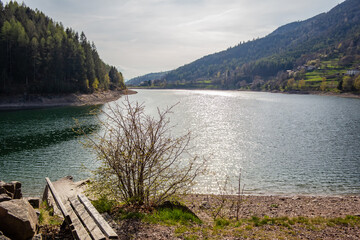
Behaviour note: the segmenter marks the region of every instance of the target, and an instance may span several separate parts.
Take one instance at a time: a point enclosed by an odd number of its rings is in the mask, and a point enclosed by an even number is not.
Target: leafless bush
[[[170,198],[191,188],[196,177],[204,171],[205,162],[196,156],[191,156],[188,151],[191,138],[190,132],[178,137],[173,137],[171,133],[172,127],[168,117],[173,107],[168,108],[163,111],[158,110],[156,118],[145,114],[143,104],[131,103],[127,97],[122,104],[109,105],[107,109],[101,112],[105,119],[100,121],[102,128],[102,132],[92,135],[86,135],[88,140],[86,145],[94,150],[102,164],[94,173],[93,190],[98,194],[107,196],[132,205],[157,205]]]
[[[235,217],[239,221],[240,211],[242,207],[244,192],[245,184],[241,185],[242,173],[242,169],[240,169],[238,180],[238,184],[237,189],[231,186],[230,181],[230,177],[226,174],[225,179],[222,183],[217,178],[217,182],[219,193],[214,196],[215,201],[214,206],[211,210],[211,214],[214,220],[218,218],[225,218],[226,216],[231,217]],[[234,216],[231,214],[234,213]],[[234,195],[235,192],[235,197]]]

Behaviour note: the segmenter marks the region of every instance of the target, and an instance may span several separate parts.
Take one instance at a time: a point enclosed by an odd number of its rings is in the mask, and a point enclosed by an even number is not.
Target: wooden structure
[[[59,195],[57,191],[52,183],[49,178],[45,178],[47,182],[47,186],[52,195],[57,206],[64,217],[66,223],[69,227],[71,231],[74,238],[80,240],[86,240],[97,239],[101,240],[112,239],[118,239],[117,235],[114,231],[99,213],[93,206],[86,196],[82,194],[77,194],[76,196],[70,197],[64,202],[63,197]]]

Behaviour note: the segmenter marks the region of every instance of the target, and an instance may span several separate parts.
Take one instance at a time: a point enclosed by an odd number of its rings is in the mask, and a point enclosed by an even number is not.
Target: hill
[[[360,0],[347,0],[329,11],[309,19],[284,25],[265,37],[239,44],[224,51],[206,56],[170,72],[163,77],[163,81],[167,83],[166,88],[198,88],[233,89],[244,88],[274,90],[320,90],[321,84],[325,80],[325,90],[344,90],[342,85],[344,81],[350,82],[351,90],[359,90],[360,86],[356,85],[356,76],[350,76],[350,81],[346,73],[350,70],[359,70],[360,56]],[[319,70],[309,75],[308,70]],[[334,83],[336,87],[331,87]]]
[[[97,52],[95,44],[88,41],[84,33],[79,34],[70,28],[65,29],[63,25],[54,21],[43,13],[37,10],[35,11],[26,6],[24,3],[20,5],[16,2],[11,1],[5,5],[0,1],[0,93],[7,94],[34,94],[57,93],[70,93],[79,92],[86,93],[113,88],[125,88],[122,75],[115,68],[104,63]]]
[[[158,80],[159,80],[167,74],[169,72],[160,72],[156,73],[151,73],[141,76],[130,79],[131,80],[126,81],[126,85],[131,86],[136,86],[141,85],[141,83],[148,85],[151,85],[151,81]]]

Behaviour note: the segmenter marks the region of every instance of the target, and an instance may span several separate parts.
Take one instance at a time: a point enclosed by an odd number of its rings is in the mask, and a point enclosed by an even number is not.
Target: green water
[[[0,112],[0,179],[4,181],[9,181],[16,180],[23,183],[23,191],[25,195],[40,195],[45,185],[45,177],[49,177],[54,180],[69,175],[74,177],[79,180],[89,176],[89,171],[85,169],[96,167],[95,156],[86,149],[81,144],[82,137],[76,133],[77,125],[75,119],[79,121],[81,127],[86,130],[98,128],[97,118],[91,113],[99,107],[68,107],[45,109]]]

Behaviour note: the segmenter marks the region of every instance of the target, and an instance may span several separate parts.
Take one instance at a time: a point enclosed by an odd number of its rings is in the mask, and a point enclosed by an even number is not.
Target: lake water
[[[193,134],[192,152],[208,158],[208,173],[200,179],[194,191],[204,193],[217,193],[227,175],[232,186],[236,186],[239,173],[242,168],[242,184],[245,184],[245,193],[256,194],[318,194],[325,195],[360,194],[360,100],[327,96],[305,95],[294,95],[252,92],[222,91],[156,90],[138,90],[138,94],[129,96],[130,100],[144,103],[148,114],[156,114],[157,106],[161,109],[178,103],[170,117],[175,126],[173,130],[175,135],[183,133],[189,129]],[[44,177],[48,176],[53,180],[70,174],[77,180],[90,176],[87,168],[93,169],[97,167],[96,157],[82,146],[80,137],[73,133],[72,129],[75,125],[74,118],[79,120],[84,128],[97,128],[97,121],[95,116],[88,113],[95,107],[67,107],[61,108],[5,112],[0,112],[0,179],[4,181],[18,180],[22,182],[24,195],[40,195],[45,185]]]

